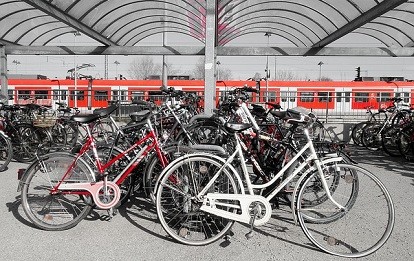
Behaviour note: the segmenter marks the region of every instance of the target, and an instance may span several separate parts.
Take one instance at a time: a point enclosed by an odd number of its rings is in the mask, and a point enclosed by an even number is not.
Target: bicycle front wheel
[[[213,242],[223,237],[235,221],[204,212],[199,209],[202,204],[202,199],[196,199],[197,193],[203,189],[211,179],[216,172],[222,167],[223,163],[209,157],[197,156],[189,158],[185,156],[168,170],[163,176],[157,190],[156,202],[157,208],[157,214],[161,224],[168,234],[176,240],[184,244],[191,245],[205,245]],[[237,193],[237,188],[230,171],[226,167],[209,189],[207,193],[218,193],[233,194]],[[223,207],[226,211],[233,212],[237,210],[230,207]],[[229,201],[229,206],[234,203]]]
[[[395,220],[394,206],[391,199],[390,195],[385,187],[378,178],[368,171],[358,166],[347,164],[336,164],[336,170],[337,176],[341,177],[338,181],[335,191],[331,193],[333,199],[345,208],[344,210],[340,209],[328,198],[315,204],[314,198],[316,194],[320,194],[324,197],[327,195],[325,190],[320,186],[314,186],[315,179],[319,179],[318,174],[314,173],[307,178],[299,190],[296,208],[298,219],[302,229],[309,240],[322,250],[331,254],[344,257],[360,257],[368,255],[376,251],[387,241],[391,234]],[[343,196],[349,193],[343,191],[351,191],[355,186],[359,187],[357,197]],[[314,222],[312,221],[324,220],[326,222]],[[313,193],[308,193],[311,188]]]
[[[21,199],[23,208],[28,218],[38,227],[45,230],[55,230],[55,231],[68,229],[73,227],[81,221],[90,211],[94,202],[90,196],[73,193],[67,193],[59,192],[55,194],[50,193],[51,189],[59,182],[60,182],[67,171],[70,165],[74,160],[75,156],[65,153],[54,153],[43,156],[45,157],[32,163],[26,171],[22,181]],[[63,182],[68,183],[90,182],[94,181],[94,175],[84,160],[78,159],[75,165]]]

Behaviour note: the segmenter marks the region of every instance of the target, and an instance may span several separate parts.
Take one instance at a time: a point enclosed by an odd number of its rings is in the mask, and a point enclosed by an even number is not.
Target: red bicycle
[[[111,150],[113,152],[103,154],[98,151],[96,143],[91,131],[94,122],[100,117],[96,114],[84,115],[75,115],[71,118],[86,129],[87,137],[80,150],[76,155],[62,152],[51,153],[40,157],[28,167],[21,178],[19,186],[23,208],[28,218],[38,227],[45,230],[65,230],[73,227],[86,217],[93,207],[111,211],[119,205],[121,194],[120,187],[143,161],[149,153],[154,151],[163,167],[167,166],[168,160],[167,155],[163,151],[158,141],[157,136],[150,119],[153,114],[149,110],[134,113],[134,118],[139,118],[137,126],[141,126],[140,132],[142,136],[125,149]],[[114,176],[114,167],[117,171]],[[129,129],[135,126],[128,126]]]

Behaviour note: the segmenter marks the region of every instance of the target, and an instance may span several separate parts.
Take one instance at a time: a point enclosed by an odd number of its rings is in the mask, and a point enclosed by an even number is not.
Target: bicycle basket
[[[56,117],[48,116],[41,116],[43,117],[39,117],[33,120],[33,125],[36,127],[46,128],[47,127],[51,127],[55,125],[57,119]]]

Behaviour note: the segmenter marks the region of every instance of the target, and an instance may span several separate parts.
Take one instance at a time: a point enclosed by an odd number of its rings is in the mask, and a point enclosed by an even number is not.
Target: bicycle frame
[[[117,155],[106,163],[102,163],[99,157],[95,142],[88,124],[86,127],[88,137],[86,141],[62,178],[50,192],[52,194],[63,193],[87,195],[92,195],[95,203],[100,209],[109,209],[113,207],[118,203],[120,196],[119,186],[154,148],[164,168],[167,164],[167,161],[160,148],[157,137],[149,119],[146,119],[147,123],[149,127],[149,131],[147,135],[133,144],[127,149]],[[103,181],[83,183],[63,183],[71,171],[75,166],[77,161],[90,150],[92,150],[94,162],[98,171],[98,174],[104,177]],[[107,178],[106,170],[116,162],[127,155],[130,152],[140,147],[142,146],[126,167],[117,175],[113,181],[108,181]],[[108,196],[113,197],[109,203],[105,202],[100,199],[103,196]],[[108,188],[112,190],[110,193]]]
[[[336,157],[321,161],[318,157],[307,129],[304,129],[307,140],[306,144],[268,183],[257,185],[251,183],[241,145],[241,141],[237,134],[234,135],[236,139],[236,149],[230,157],[225,160],[216,155],[204,153],[185,155],[177,159],[168,166],[174,166],[175,163],[197,156],[210,157],[222,163],[220,168],[205,186],[192,200],[197,200],[202,203],[200,210],[219,216],[248,224],[252,222],[251,209],[253,205],[257,208],[265,209],[265,215],[258,220],[253,220],[255,226],[259,226],[264,224],[270,219],[272,210],[271,206],[269,202],[276,194],[284,188],[287,183],[304,170],[306,174],[311,170],[317,170],[329,200],[338,208],[344,210],[345,208],[333,199],[323,172],[322,167],[324,164],[341,161],[342,157]],[[237,181],[241,189],[241,194],[232,194],[206,193],[226,168],[230,169]],[[259,195],[255,195],[254,189],[261,189],[269,187],[276,182],[297,159],[302,156],[306,159],[266,197]],[[232,162],[237,158],[242,168],[242,174],[240,174],[232,167]],[[224,210],[225,207],[240,210],[237,213]],[[300,183],[297,181],[294,193],[299,189]],[[246,185],[243,184],[241,175],[243,175]],[[228,203],[237,200],[240,204]],[[172,168],[167,166],[163,173]],[[305,155],[306,150],[310,152],[308,156]],[[303,175],[299,181],[301,181],[307,175]],[[313,163],[312,167],[309,163]],[[220,205],[220,208],[215,207]],[[223,200],[226,202],[219,202]],[[183,192],[175,191],[179,193]]]

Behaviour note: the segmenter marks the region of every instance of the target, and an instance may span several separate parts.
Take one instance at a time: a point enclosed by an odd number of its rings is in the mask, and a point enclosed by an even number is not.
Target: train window
[[[342,100],[342,92],[336,92],[336,100],[337,102],[341,102]]]
[[[312,92],[301,92],[300,95],[300,101],[303,102],[313,102],[314,100],[314,93]]]
[[[112,92],[112,100],[117,101],[115,100],[119,100],[118,93],[119,92],[115,90],[113,91]]]
[[[127,91],[123,91],[125,90],[121,91],[120,92],[121,100],[124,101],[127,99]]]
[[[161,102],[163,102],[167,100],[167,97],[160,91],[151,91],[147,94],[149,95],[149,99],[155,102],[159,102],[157,104]]]
[[[345,102],[350,102],[350,98],[351,94],[350,92],[346,92],[344,93],[345,95]]]
[[[319,102],[331,102],[332,100],[332,98],[333,94],[328,92],[318,92],[318,95],[319,99],[318,97]]]
[[[225,91],[220,91],[219,94],[220,95],[219,100],[222,101],[226,101],[227,99],[227,92]]]
[[[269,102],[276,102],[276,92],[269,92],[268,99]]]
[[[356,92],[355,95],[355,102],[368,102],[369,98],[369,93],[367,92]]]
[[[84,91],[77,91],[77,99],[78,101],[83,100],[84,100]],[[73,100],[74,100],[74,95],[75,91],[70,91],[70,99]]]
[[[295,96],[295,92],[283,91],[281,91],[281,101],[283,102],[285,102],[289,99],[290,102],[295,102],[296,98]]]
[[[403,102],[405,103],[409,103],[409,99],[410,93],[408,92],[397,92],[396,94],[395,92],[395,97],[399,97],[403,98]]]
[[[389,101],[389,100],[391,97],[391,93],[377,93],[377,99],[376,97],[377,102],[384,102]]]
[[[29,99],[30,97],[31,91],[29,90],[18,90],[18,99]]]
[[[14,95],[13,90],[8,90],[8,98],[9,100],[13,100],[14,99]]]
[[[108,99],[108,91],[94,91],[94,100],[97,101],[107,101]]]
[[[35,90],[35,98],[38,99],[48,99],[48,91],[46,90]]]
[[[67,93],[68,92],[64,90],[62,91],[61,92],[61,98],[62,100],[66,100]]]
[[[140,91],[131,91],[131,99],[134,100],[144,100],[144,92]]]

